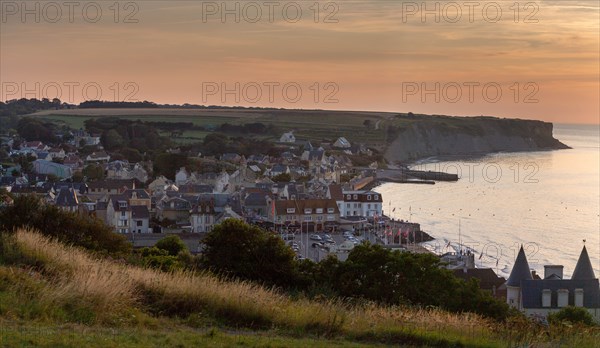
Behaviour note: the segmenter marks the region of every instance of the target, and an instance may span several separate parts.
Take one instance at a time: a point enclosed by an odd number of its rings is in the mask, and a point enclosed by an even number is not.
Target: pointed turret
[[[586,247],[584,246],[580,255],[579,259],[577,263],[571,279],[576,280],[592,279],[596,279],[593,269]]]
[[[520,287],[522,280],[531,280],[532,276],[525,253],[522,244],[510,275],[506,283],[507,286]]]

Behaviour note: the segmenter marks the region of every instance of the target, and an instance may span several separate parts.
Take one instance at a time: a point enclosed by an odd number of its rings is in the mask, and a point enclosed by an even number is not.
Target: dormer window
[[[373,196],[369,195],[367,196],[367,200],[369,200],[370,201],[372,197]]]
[[[287,212],[288,214],[292,214],[295,213],[295,208],[287,208]]]
[[[312,213],[312,209],[310,208],[305,208],[304,210],[304,214],[310,214]]]
[[[127,207],[127,202],[123,201],[120,201],[118,202],[119,208],[124,209],[128,208]]]
[[[356,194],[354,194],[353,197],[354,200],[358,199],[358,195]]]
[[[349,200],[351,199],[351,195],[349,193],[347,196],[348,201]]]
[[[317,208],[316,211],[317,214],[322,214],[323,213],[323,209],[321,208]]]
[[[379,195],[375,194],[377,195],[374,195],[374,199],[377,200],[379,199]]]
[[[330,214],[334,213],[335,209],[334,211],[334,208],[328,208],[328,213]]]

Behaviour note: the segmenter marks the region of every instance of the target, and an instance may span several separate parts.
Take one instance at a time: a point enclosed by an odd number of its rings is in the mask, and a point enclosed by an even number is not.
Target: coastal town
[[[388,249],[416,253],[433,253],[420,243],[434,239],[421,229],[418,222],[391,219],[389,215],[398,207],[384,206],[382,195],[373,190],[379,183],[389,181],[397,182],[435,184],[436,180],[459,180],[449,174],[413,171],[403,166],[383,166],[377,161],[360,166],[352,162],[352,156],[372,156],[374,151],[361,143],[352,143],[345,137],[314,144],[310,141],[297,139],[293,130],[285,131],[272,146],[278,151],[248,154],[215,151],[209,156],[181,146],[171,146],[164,151],[175,158],[193,159],[194,165],[175,167],[170,162],[166,169],[160,169],[150,160],[129,161],[122,151],[108,151],[110,129],[99,135],[80,129],[56,131],[50,144],[22,132],[2,135],[0,153],[4,163],[15,163],[0,167],[1,206],[8,206],[16,196],[34,195],[46,204],[53,205],[63,210],[96,218],[112,228],[114,233],[124,235],[137,249],[151,247],[165,236],[174,234],[180,237],[192,253],[202,253],[203,237],[216,226],[229,219],[241,220],[279,235],[294,252],[298,260],[308,259],[317,262],[333,255],[343,262],[354,247],[366,241]],[[543,278],[529,268],[522,248],[508,280],[497,275],[492,268],[476,268],[474,252],[456,245],[453,251],[438,255],[443,265],[461,279],[476,279],[481,289],[529,315],[544,319],[547,314],[568,306],[585,307],[596,320],[600,320],[599,285],[584,246],[572,279],[563,279],[562,266],[546,266]]]

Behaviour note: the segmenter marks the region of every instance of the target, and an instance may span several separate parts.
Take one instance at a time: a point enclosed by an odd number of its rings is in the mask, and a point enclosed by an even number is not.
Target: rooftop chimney
[[[545,265],[544,268],[544,279],[547,279],[554,274],[555,275],[559,277],[561,280],[563,277],[563,266],[561,265]]]

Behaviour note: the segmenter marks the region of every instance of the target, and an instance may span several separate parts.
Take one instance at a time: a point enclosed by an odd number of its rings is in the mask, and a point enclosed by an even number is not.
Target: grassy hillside
[[[560,334],[563,343],[592,347],[600,336],[599,331],[547,333],[543,336],[527,327],[517,327],[513,330],[471,314],[456,315],[433,309],[427,310],[378,306],[369,304],[360,306],[347,304],[342,301],[312,301],[302,298],[293,299],[276,291],[245,282],[221,280],[207,274],[169,273],[130,266],[123,262],[97,258],[82,250],[57,243],[31,231],[21,230],[11,237],[3,236],[0,265],[0,345],[7,346],[31,345],[36,346],[200,346],[328,346],[353,347],[398,344],[410,346],[432,346],[503,347],[509,342],[513,344],[552,339],[553,335]]]

